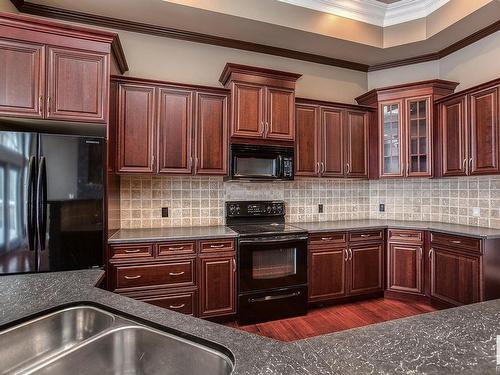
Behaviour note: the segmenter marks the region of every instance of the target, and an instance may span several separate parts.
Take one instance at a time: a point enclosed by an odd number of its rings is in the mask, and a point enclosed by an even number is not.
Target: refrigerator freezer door
[[[39,153],[39,169],[37,185],[38,195],[38,240],[41,271],[52,271],[80,269],[103,265],[103,230],[104,216],[103,212],[104,176],[103,172],[104,140],[100,138],[40,134]]]
[[[35,235],[36,235],[34,216],[36,170],[37,172],[37,134],[20,132],[0,131],[0,274],[31,272],[37,271],[37,263]]]

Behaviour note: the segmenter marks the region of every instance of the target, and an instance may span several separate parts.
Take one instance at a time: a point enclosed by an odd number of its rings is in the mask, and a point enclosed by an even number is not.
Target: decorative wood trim
[[[151,35],[183,40],[267,54],[326,65],[339,67],[364,72],[374,71],[438,60],[500,30],[500,20],[474,33],[439,51],[403,59],[371,65],[315,54],[245,41],[160,26],[147,24],[75,11],[38,4],[22,0],[10,0],[19,11],[24,13],[88,24]],[[126,65],[122,68],[126,70]]]
[[[496,79],[474,86],[468,88],[454,93],[440,98],[439,99],[434,101],[435,104],[437,104],[456,98],[467,95],[467,94],[471,93],[485,89],[487,89],[493,86],[500,85],[500,78],[496,78]]]
[[[227,63],[224,68],[219,80],[225,86],[230,79],[232,74],[249,74],[262,77],[280,80],[295,82],[303,75],[299,74],[281,71],[257,67],[238,64],[231,63]]]
[[[311,99],[307,98],[296,98],[296,105],[303,105],[322,106],[338,108],[353,110],[360,111],[365,111],[372,112],[376,110],[375,108],[369,106],[352,104],[347,103],[333,102],[328,101]]]
[[[218,87],[207,86],[166,81],[150,79],[135,77],[126,76],[112,75],[110,78],[112,82],[123,83],[146,84],[161,86],[174,86],[182,89],[186,89],[201,90],[205,92],[208,91],[210,92],[224,94],[224,95],[228,94],[232,91],[229,89]]]

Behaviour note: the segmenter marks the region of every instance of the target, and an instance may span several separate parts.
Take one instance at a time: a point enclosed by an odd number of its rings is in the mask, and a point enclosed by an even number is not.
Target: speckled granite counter
[[[201,226],[199,227],[184,227],[162,228],[127,229],[121,229],[114,233],[108,240],[109,243],[131,243],[145,241],[149,241],[151,242],[158,241],[192,239],[225,238],[237,237],[238,234],[225,226]]]
[[[235,374],[302,374],[429,373],[461,373],[496,374],[495,340],[500,331],[500,300],[493,301],[431,313],[289,343],[279,342],[153,306],[96,288],[95,283],[102,277],[102,271],[88,270],[80,271],[24,275],[0,277],[0,325],[49,309],[69,304],[90,302],[166,327],[218,343],[229,349],[235,357]]]
[[[489,239],[500,238],[500,229],[495,229],[453,224],[435,222],[415,221],[385,220],[368,219],[364,220],[346,220],[319,222],[299,223],[290,223],[293,225],[304,229],[311,233],[318,232],[346,231],[351,230],[375,229],[384,228],[405,229],[426,230],[472,237]]]

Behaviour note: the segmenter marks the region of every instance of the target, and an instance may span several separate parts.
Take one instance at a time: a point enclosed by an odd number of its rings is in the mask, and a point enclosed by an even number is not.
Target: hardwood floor
[[[345,330],[358,327],[435,311],[436,309],[427,304],[418,302],[411,302],[380,298],[378,299],[368,300],[312,309],[304,316],[243,326],[238,326],[236,322],[232,322],[225,324],[234,328],[283,341],[292,341]]]

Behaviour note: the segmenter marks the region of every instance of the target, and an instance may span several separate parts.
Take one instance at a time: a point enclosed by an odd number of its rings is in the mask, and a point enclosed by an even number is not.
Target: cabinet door
[[[126,84],[120,84],[118,88],[118,123],[117,168],[118,172],[127,173],[150,173],[154,172],[154,156],[155,150],[153,141],[154,139],[154,87],[142,85]]]
[[[318,106],[296,105],[296,131],[295,154],[295,175],[300,176],[310,176],[312,177],[319,176],[319,171],[320,167],[319,162],[319,149],[318,145],[320,141],[319,136],[319,123],[318,125],[319,110]]]
[[[238,83],[232,83],[232,115],[233,119],[232,124],[232,136],[247,138],[262,138],[264,133],[264,96],[265,90],[262,86]]]
[[[288,141],[293,141],[295,138],[295,122],[294,118],[295,112],[295,101],[294,90],[288,90],[272,88],[266,88],[266,132],[265,137],[269,139]]]
[[[195,113],[196,119],[196,138],[195,174],[222,175],[226,175],[228,170],[228,99],[227,95],[198,92],[196,95],[196,109]]]
[[[383,291],[383,244],[367,244],[349,248],[350,276],[349,290],[350,294],[362,294]]]
[[[441,137],[441,154],[442,172],[443,176],[463,176],[467,174],[467,159],[468,161],[467,149],[466,118],[465,114],[466,101],[465,97],[460,97],[444,102],[439,105]]]
[[[328,250],[316,251],[311,251],[309,258],[309,302],[325,300],[346,296],[346,272],[347,248],[333,248]]]
[[[45,66],[44,47],[40,45],[9,41],[0,39],[0,115],[31,117],[39,118],[43,117],[43,101],[45,70]]]
[[[380,104],[380,118],[379,122],[380,130],[380,150],[381,155],[380,166],[380,177],[399,177],[404,176],[403,163],[403,141],[402,118],[401,114],[402,106],[402,101],[384,102]]]
[[[406,245],[389,243],[388,248],[388,264],[389,268],[388,273],[388,289],[391,290],[401,292],[408,292],[421,294],[423,291],[423,250],[421,245]]]
[[[219,316],[232,314],[236,312],[235,302],[236,298],[235,276],[236,266],[234,254],[229,256],[205,257],[199,257],[200,267],[200,311],[200,317]]]
[[[353,111],[346,111],[346,175],[349,177],[368,178],[368,114],[363,112]]]
[[[493,88],[469,95],[470,107],[470,130],[471,138],[470,142],[471,150],[469,162],[469,174],[473,175],[478,174],[488,174],[499,173],[499,149],[498,145],[499,137],[499,102],[498,87]]]
[[[320,172],[322,176],[329,177],[343,177],[345,172],[344,153],[344,141],[343,118],[343,114],[341,110],[330,108],[323,108],[321,111],[321,161]]]
[[[405,108],[406,112],[406,175],[420,177],[431,176],[432,155],[431,144],[431,96],[425,96],[427,97],[413,98],[406,100]]]
[[[46,117],[50,119],[92,122],[107,122],[107,105],[109,85],[109,62],[108,55],[94,52],[86,52],[60,48],[48,47],[48,68],[47,75],[48,99]]]
[[[457,306],[467,304],[478,302],[481,300],[480,283],[480,270],[481,256],[472,256],[440,248],[435,247],[430,250],[431,274],[431,296]]]
[[[193,161],[191,152],[192,146],[192,130],[193,126],[192,117],[192,110],[193,92],[188,90],[183,90],[164,88],[160,88],[158,98],[158,169],[158,173],[187,174],[191,174]]]

